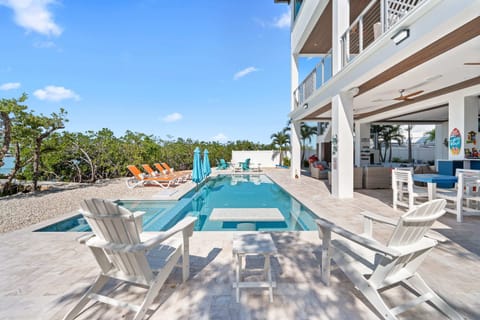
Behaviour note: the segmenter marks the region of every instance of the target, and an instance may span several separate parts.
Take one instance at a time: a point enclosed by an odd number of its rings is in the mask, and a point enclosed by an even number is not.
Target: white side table
[[[233,245],[233,253],[236,266],[236,277],[233,286],[236,290],[236,299],[239,303],[240,295],[240,288],[265,288],[269,289],[270,298],[270,302],[273,302],[273,288],[276,287],[276,283],[272,279],[270,264],[270,256],[277,254],[277,249],[270,235],[271,234],[253,233],[248,233],[246,234],[239,234],[234,236]],[[263,271],[264,273],[265,281],[250,282],[246,281],[241,281],[242,265],[242,259],[248,255],[263,255],[265,259]]]

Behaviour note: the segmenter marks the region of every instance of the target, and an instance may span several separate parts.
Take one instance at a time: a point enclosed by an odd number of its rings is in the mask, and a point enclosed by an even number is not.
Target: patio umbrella
[[[202,167],[201,161],[200,150],[197,146],[194,151],[193,167],[192,176],[192,181],[198,184],[204,179]]]
[[[211,174],[211,169],[208,154],[208,150],[206,149],[204,150],[203,167],[203,172],[205,178]]]

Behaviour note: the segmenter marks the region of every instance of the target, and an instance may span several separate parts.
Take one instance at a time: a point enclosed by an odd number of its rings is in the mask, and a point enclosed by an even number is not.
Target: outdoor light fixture
[[[305,110],[309,108],[307,107],[309,107],[307,103],[303,105],[303,109],[305,109]]]
[[[391,38],[395,43],[397,45],[399,44],[409,37],[409,29],[401,29]]]

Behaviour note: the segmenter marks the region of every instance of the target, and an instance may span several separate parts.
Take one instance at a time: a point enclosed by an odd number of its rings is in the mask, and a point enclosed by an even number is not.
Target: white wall
[[[251,164],[256,164],[260,163],[260,167],[274,167],[279,164],[279,152],[276,150],[263,150],[259,151],[232,151],[232,158],[231,162],[234,163],[239,162],[243,162],[248,158],[252,159],[250,161]],[[289,151],[285,152],[283,152],[283,157],[287,157],[291,159],[291,155]]]
[[[435,160],[435,146],[420,146],[413,144],[412,147],[412,158],[416,161],[421,161],[426,162]],[[399,158],[403,160],[408,160],[408,147],[395,147],[395,145],[392,149],[392,158]],[[387,151],[387,160],[389,155],[389,151]]]

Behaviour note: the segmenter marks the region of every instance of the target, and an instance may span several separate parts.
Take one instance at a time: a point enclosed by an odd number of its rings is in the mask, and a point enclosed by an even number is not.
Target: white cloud
[[[226,142],[228,141],[228,137],[224,134],[222,133],[220,133],[212,137],[212,139],[213,141]]]
[[[51,4],[56,2],[56,0],[0,0],[0,5],[8,7],[14,11],[14,19],[16,24],[24,28],[28,31],[33,31],[41,34],[48,35],[58,36],[62,33],[62,29],[54,22],[52,14],[47,7]]]
[[[69,99],[79,100],[80,98],[78,94],[77,94],[73,91],[64,87],[59,86],[55,86],[49,85],[51,86],[46,86],[45,88],[36,90],[33,94],[40,100],[59,101]]]
[[[5,83],[1,85],[0,86],[0,90],[7,91],[7,90],[11,90],[20,88],[21,84],[18,82],[11,82],[9,83]]]
[[[249,74],[250,73],[255,72],[260,70],[252,66],[239,71],[233,75],[235,76],[232,78],[235,80],[237,80]]]
[[[285,12],[285,13],[281,15],[281,16],[274,19],[273,27],[280,28],[280,29],[289,28],[290,26],[291,19],[291,15],[290,12]]]
[[[170,114],[166,116],[162,119],[165,122],[175,122],[181,120],[183,117],[183,115],[177,112]]]

